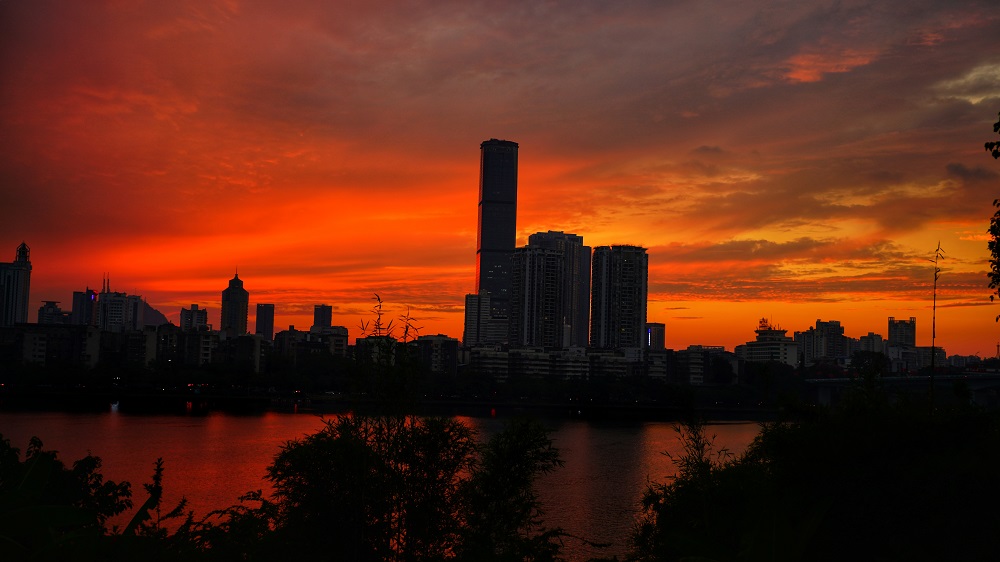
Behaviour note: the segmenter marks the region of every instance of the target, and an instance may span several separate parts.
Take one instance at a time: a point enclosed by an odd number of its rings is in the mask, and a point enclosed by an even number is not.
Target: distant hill
[[[144,308],[143,313],[143,323],[148,326],[159,326],[168,323],[166,316],[151,306],[144,299],[143,304]]]

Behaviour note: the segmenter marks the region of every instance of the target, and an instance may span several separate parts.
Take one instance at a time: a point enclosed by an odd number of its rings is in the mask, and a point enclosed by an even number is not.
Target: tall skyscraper
[[[584,347],[588,346],[590,322],[591,248],[584,245],[582,236],[558,231],[550,231],[531,234],[528,246],[560,251],[560,265],[562,280],[560,311],[562,325],[568,332],[568,341],[563,341],[562,346]]]
[[[0,326],[11,326],[28,321],[28,308],[29,302],[31,265],[30,260],[30,248],[23,242],[16,249],[14,261],[9,263],[0,263]]]
[[[646,345],[646,308],[648,273],[648,256],[645,248],[628,245],[596,247],[593,252],[591,335],[591,347],[607,349],[641,348]]]
[[[256,308],[255,333],[262,336],[266,341],[273,341],[274,337],[274,314],[275,308],[274,304],[264,303],[257,303]]]
[[[492,317],[503,318],[507,317],[510,294],[510,277],[511,257],[515,248],[516,238],[517,170],[518,144],[510,141],[491,139],[481,143],[481,159],[479,192],[476,282],[476,294],[485,292],[490,295]]]
[[[221,315],[220,330],[226,333],[229,337],[241,336],[247,334],[249,298],[249,292],[244,289],[242,280],[235,274],[233,279],[229,281],[229,287],[222,291]]]

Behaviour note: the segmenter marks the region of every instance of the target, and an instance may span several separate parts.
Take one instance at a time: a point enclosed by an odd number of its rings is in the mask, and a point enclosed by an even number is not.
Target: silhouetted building
[[[755,341],[750,341],[743,345],[736,347],[736,353],[739,358],[750,362],[765,362],[774,361],[784,363],[793,367],[798,366],[798,347],[793,338],[786,335],[787,331],[776,325],[772,325],[765,317],[759,321],[758,327],[755,331],[756,337]]]
[[[98,292],[91,290],[88,286],[84,292],[74,291],[73,295],[72,308],[69,320],[69,323],[73,325],[81,325],[98,326]]]
[[[18,355],[17,360],[51,369],[80,367],[91,368],[96,365],[100,357],[101,333],[96,327],[49,324],[31,324],[15,329],[19,330],[17,346]]]
[[[656,352],[665,350],[665,325],[662,323],[646,323],[646,346],[651,351]]]
[[[485,292],[478,294],[466,294],[465,299],[465,307],[463,341],[463,346],[472,347],[487,344],[491,339],[488,335],[491,317],[490,310],[490,295]]]
[[[885,343],[881,335],[869,331],[868,334],[859,338],[860,348],[861,351],[881,353],[885,353]]]
[[[888,337],[887,346],[897,346],[911,348],[916,347],[916,317],[910,317],[909,320],[897,320],[893,317],[888,317]]]
[[[594,249],[593,258],[592,291],[591,338],[590,345],[595,348],[608,349],[643,348],[646,344],[646,307],[648,275],[648,258],[645,247],[627,245],[614,246],[602,246]]]
[[[562,295],[563,291],[562,251],[529,246],[514,250],[511,274],[512,284],[511,299],[509,307],[509,343],[511,347],[564,347]]]
[[[323,330],[332,326],[332,306],[323,304],[314,305],[314,321],[310,331],[317,332],[322,332]]]
[[[589,340],[591,257],[591,248],[584,245],[582,236],[558,231],[550,231],[532,234],[529,238],[528,247],[552,250],[559,252],[559,274],[562,278],[557,312],[561,332],[559,345],[564,346],[587,347]]]
[[[327,350],[331,355],[345,357],[348,355],[349,340],[349,331],[347,327],[341,326],[327,326],[321,329],[313,325],[308,336],[306,341],[315,342],[320,342],[323,344],[321,348]]]
[[[255,333],[262,336],[265,341],[273,341],[274,337],[274,313],[275,309],[274,304],[266,303],[257,303],[256,308]]]
[[[821,360],[834,360],[850,358],[850,339],[844,335],[844,330],[839,321],[833,320],[824,322],[818,318],[814,326],[803,332],[794,332],[794,339],[798,346],[798,351],[805,366],[810,366]]]
[[[418,355],[421,363],[428,371],[434,374],[452,376],[457,375],[458,359],[458,340],[444,335],[433,335],[419,336],[414,343],[418,351]]]
[[[37,323],[50,325],[67,324],[69,315],[63,312],[58,305],[60,301],[43,301],[43,305],[38,310],[38,318]]]
[[[198,304],[192,304],[190,309],[182,308],[180,314],[180,327],[182,331],[190,331],[208,328],[208,313],[207,309],[199,308]]]
[[[481,159],[479,192],[476,282],[476,294],[487,292],[491,298],[491,315],[500,318],[507,318],[510,295],[510,276],[511,258],[516,242],[516,224],[518,144],[510,141],[491,139],[481,143]]]
[[[23,241],[17,248],[14,261],[9,263],[0,263],[0,326],[11,326],[28,321],[28,309],[30,297],[30,276],[31,272],[30,249]]]
[[[110,290],[110,278],[105,278],[103,283],[102,290],[98,297],[98,327],[104,332],[123,332],[142,329],[144,325],[144,315],[146,307],[140,296],[136,295],[129,295],[123,292],[115,292]]]
[[[229,284],[228,288],[222,291],[220,330],[228,336],[233,337],[247,334],[249,299],[249,292],[244,289],[242,280],[236,274]]]

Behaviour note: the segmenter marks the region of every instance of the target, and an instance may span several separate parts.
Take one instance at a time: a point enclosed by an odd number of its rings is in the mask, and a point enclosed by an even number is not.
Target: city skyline
[[[954,354],[992,356],[1000,333],[986,285],[986,231],[1000,180],[1000,168],[983,150],[1000,106],[1000,19],[990,1],[883,2],[877,7],[846,3],[695,3],[449,5],[330,9],[323,3],[178,3],[164,6],[57,2],[0,4],[0,132],[8,142],[0,160],[0,252],[8,253],[24,240],[32,249],[30,320],[45,300],[67,302],[109,271],[119,289],[140,295],[178,324],[180,310],[197,302],[218,326],[221,290],[238,267],[253,304],[275,304],[275,330],[311,325],[314,304],[331,304],[333,323],[353,330],[371,315],[372,294],[382,295],[392,319],[409,308],[423,333],[461,337],[465,295],[475,290],[477,143],[489,138],[514,139],[519,147],[517,247],[533,233],[554,230],[579,234],[593,247],[632,243],[649,249],[648,321],[664,323],[667,347],[743,344],[763,315],[792,330],[804,330],[817,319],[839,320],[850,337],[884,331],[886,318],[917,318],[917,345],[930,345],[932,257],[939,241],[946,252],[939,281],[936,344]]]

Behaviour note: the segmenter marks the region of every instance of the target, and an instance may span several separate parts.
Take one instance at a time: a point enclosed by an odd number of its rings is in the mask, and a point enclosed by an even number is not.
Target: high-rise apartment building
[[[648,256],[645,248],[629,245],[596,247],[593,253],[591,312],[591,347],[606,349],[643,348],[646,344],[646,308],[648,273]]]
[[[198,331],[196,330],[207,328],[208,324],[208,313],[207,309],[201,308],[196,304],[192,304],[190,309],[182,308],[180,314],[180,329],[183,331]]]
[[[794,332],[794,339],[797,344],[799,353],[805,366],[810,366],[822,359],[833,359],[846,358],[850,356],[850,347],[849,338],[845,336],[844,327],[837,320],[825,321],[817,319],[815,326],[805,331]]]
[[[255,334],[261,335],[266,341],[273,341],[274,337],[274,314],[275,308],[274,304],[266,303],[258,303],[256,306],[255,329]]]
[[[515,250],[512,256],[511,282],[511,298],[509,308],[508,340],[511,346],[559,348],[574,347],[586,347],[589,333],[590,248],[583,245],[582,236],[550,231],[531,235],[527,246]]]
[[[479,294],[466,294],[465,299],[465,308],[463,338],[462,342],[464,346],[471,347],[484,344],[488,341],[487,332],[490,319],[490,295],[486,292]]]
[[[508,342],[513,347],[566,347],[569,341],[564,342],[563,281],[562,252],[552,249],[528,246],[514,250],[511,271],[512,288],[509,309]]]
[[[529,238],[528,246],[558,251],[562,281],[559,308],[560,321],[567,335],[561,346],[584,347],[588,346],[590,325],[591,247],[584,245],[582,236],[558,231],[550,231],[532,234]]]
[[[868,332],[868,334],[859,338],[859,346],[861,351],[871,352],[884,353],[885,349],[885,343],[881,335],[873,332]]]
[[[0,326],[11,326],[28,321],[28,308],[29,302],[31,265],[30,258],[30,249],[23,241],[16,249],[14,261],[9,263],[0,263]]]
[[[498,318],[507,317],[510,294],[510,275],[511,259],[516,243],[516,225],[518,144],[510,141],[491,139],[481,143],[481,157],[478,214],[477,256],[476,269],[476,293],[487,292],[490,296],[492,316]]]
[[[230,337],[241,336],[247,334],[249,299],[249,292],[243,287],[243,282],[236,273],[230,282],[228,288],[222,291],[220,330]]]
[[[128,294],[123,292],[114,292],[110,290],[110,279],[106,278],[103,283],[102,290],[98,296],[97,307],[98,314],[97,325],[102,331],[113,332],[124,332],[143,329],[144,324],[144,317],[146,308],[141,296]]]

